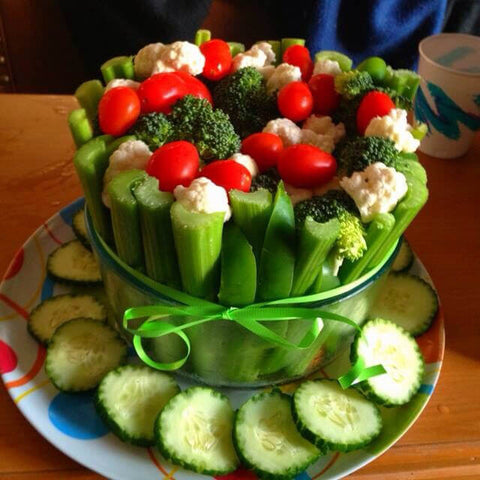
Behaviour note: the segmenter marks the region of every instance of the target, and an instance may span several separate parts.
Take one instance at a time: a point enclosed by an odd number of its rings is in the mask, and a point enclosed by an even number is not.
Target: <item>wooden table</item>
[[[420,418],[402,439],[380,458],[349,477],[353,479],[397,480],[406,479],[480,479],[480,389],[478,385],[480,367],[480,138],[478,135],[473,147],[467,156],[454,160],[438,160],[421,155],[422,161],[428,170],[431,198],[408,232],[408,238],[433,278],[440,294],[446,321],[446,353],[441,377],[431,400]],[[82,194],[72,165],[73,145],[66,123],[67,113],[77,104],[71,96],[0,95],[0,224],[2,228],[0,247],[0,273],[4,272],[13,254],[39,224]],[[59,452],[31,427],[11,400],[2,384],[0,388],[0,478],[13,480],[70,478],[93,479],[101,478]]]

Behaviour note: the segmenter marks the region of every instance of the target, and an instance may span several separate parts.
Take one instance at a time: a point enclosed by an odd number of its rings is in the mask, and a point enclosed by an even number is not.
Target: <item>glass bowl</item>
[[[266,341],[230,320],[215,320],[184,330],[191,343],[191,352],[187,361],[178,372],[210,385],[248,388],[289,382],[307,375],[331,362],[343,352],[352,342],[356,330],[348,324],[326,320],[318,337],[308,349],[289,349]],[[112,251],[95,230],[87,210],[86,217],[87,230],[94,253],[98,259],[105,288],[115,326],[129,342],[133,338],[123,327],[123,317],[125,310],[132,307],[150,305],[180,305],[166,293],[167,288],[127,265]],[[339,314],[360,325],[367,319],[369,310],[379,291],[399,248],[399,241],[379,265],[352,283],[312,296],[312,301],[297,306],[319,309]],[[153,360],[166,363],[176,361],[186,355],[186,345],[176,334],[169,334],[162,337],[142,340],[145,349]],[[268,322],[268,327],[291,342],[299,342],[310,327],[311,321],[300,319]],[[177,316],[176,322],[182,322]],[[319,316],[312,313],[312,318]]]

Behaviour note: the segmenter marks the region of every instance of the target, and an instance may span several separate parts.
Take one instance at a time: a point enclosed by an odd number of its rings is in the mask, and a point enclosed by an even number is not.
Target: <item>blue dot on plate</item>
[[[49,406],[48,412],[49,418],[53,425],[61,432],[71,437],[78,439],[86,440],[98,438],[106,435],[109,431],[95,410],[93,398],[93,393],[68,394],[60,393],[54,397]]]

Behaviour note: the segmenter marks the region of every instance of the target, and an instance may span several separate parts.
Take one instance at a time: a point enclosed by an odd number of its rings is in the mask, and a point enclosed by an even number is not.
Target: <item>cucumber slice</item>
[[[45,371],[52,382],[60,391],[71,392],[86,391],[95,388],[108,372],[125,362],[127,354],[127,345],[112,328],[102,322],[86,318],[77,318],[69,321],[60,326],[54,334],[48,346],[45,364]]]
[[[93,138],[94,134],[90,121],[87,116],[86,110],[84,108],[76,109],[69,113],[68,122],[71,134],[77,148],[79,148]]]
[[[346,452],[361,448],[370,443],[380,433],[382,426],[382,420],[378,407],[353,388],[343,390],[336,380],[321,379],[321,380],[303,382],[295,392],[293,398],[292,410],[296,425],[300,433],[320,449],[329,449],[337,451]]]
[[[111,59],[102,64],[100,68],[104,80],[106,85],[110,81],[117,78],[128,79],[135,79],[135,74],[133,60],[133,56],[119,56]]]
[[[226,306],[242,306],[254,303],[256,290],[257,274],[255,257],[251,246],[237,225],[231,223],[226,226],[224,230],[221,257],[221,269],[220,290],[218,296],[219,301]]]
[[[101,381],[96,394],[96,408],[99,414],[115,435],[125,442],[142,446],[151,446],[155,444],[154,437],[154,426],[155,420],[161,410],[170,399],[181,391],[173,378],[166,374],[149,368],[145,366],[133,365],[126,365],[111,371]]]
[[[239,53],[243,53],[245,50],[245,46],[243,43],[235,42],[227,42],[230,49],[231,56],[233,57]]]
[[[266,231],[259,266],[257,294],[260,300],[272,300],[289,297],[293,279],[295,259],[295,224],[293,207],[290,198],[284,188],[283,182],[279,182],[274,201],[272,213]]]
[[[413,263],[414,259],[414,255],[412,250],[409,244],[404,237],[398,253],[392,265],[392,271],[397,272],[404,272],[410,269]]]
[[[107,318],[106,308],[92,296],[88,295],[76,295],[66,294],[49,298],[42,302],[31,312],[28,323],[29,331],[40,343],[47,344],[58,327],[68,321],[80,317],[85,317],[104,322]]]
[[[292,417],[290,397],[277,390],[260,393],[253,396],[237,411],[234,428],[234,442],[238,454],[244,464],[255,471],[262,478],[269,478],[277,480],[291,479],[302,472],[320,456],[321,451],[301,436],[297,430]]]
[[[133,194],[135,187],[145,180],[148,176],[145,171],[134,169],[122,172],[113,178],[108,185],[107,190],[110,197],[112,222],[115,244],[118,256],[127,264],[136,269],[144,270],[144,260],[139,210],[136,199]]]
[[[211,40],[211,31],[206,29],[198,29],[195,34],[194,41],[195,45],[199,46],[199,47],[204,43],[210,40]]]
[[[346,55],[336,51],[324,50],[316,53],[315,56],[315,62],[322,60],[329,60],[338,62],[339,65],[342,71],[350,71],[352,66],[352,60]]]
[[[389,407],[402,405],[408,403],[417,392],[422,382],[424,371],[424,361],[420,350],[414,338],[401,327],[388,320],[379,318],[368,321],[363,327],[361,333],[356,336],[351,348],[351,360],[353,364],[361,357],[367,367],[380,364],[386,369],[386,373],[366,380],[358,384],[358,388],[371,400],[378,404]]]
[[[74,94],[82,108],[85,109],[88,118],[92,123],[96,120],[97,114],[98,104],[104,93],[104,87],[100,81],[95,79],[84,82],[77,88]]]
[[[183,290],[192,295],[203,298],[214,299],[218,290],[220,262],[224,216],[224,212],[219,212],[207,214],[187,211],[183,205],[178,202],[174,202],[170,210],[175,247],[177,253]]]
[[[174,243],[170,215],[170,209],[174,199],[172,193],[160,191],[157,178],[147,177],[143,182],[135,187],[133,193],[137,202],[140,219],[140,223],[145,259],[146,271],[149,276],[157,281],[176,288],[180,287],[180,277]]]
[[[388,319],[399,325],[414,336],[418,336],[427,331],[436,316],[438,309],[438,298],[436,293],[431,286],[419,277],[405,273],[392,273],[387,278],[385,283],[370,312],[371,317],[378,317]]]
[[[72,220],[72,228],[77,238],[86,248],[91,249],[91,246],[87,234],[86,226],[85,221],[85,211],[83,207],[73,215]]]
[[[98,264],[92,252],[83,246],[79,240],[73,240],[61,246],[49,255],[47,262],[47,272],[56,282],[77,285],[92,285],[100,283],[102,280]]]
[[[213,475],[222,475],[233,471],[237,468],[239,463],[232,442],[233,411],[228,398],[219,392],[207,387],[192,387],[172,397],[160,413],[154,427],[157,446],[164,457],[175,463],[198,473]]]

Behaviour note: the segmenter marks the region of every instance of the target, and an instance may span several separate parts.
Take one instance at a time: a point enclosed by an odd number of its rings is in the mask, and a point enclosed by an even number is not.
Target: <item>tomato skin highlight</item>
[[[312,61],[309,50],[305,47],[300,45],[292,45],[286,49],[284,53],[282,58],[283,62],[299,67],[301,71],[303,81],[308,81],[312,74],[314,67],[313,61]]]
[[[181,185],[188,187],[193,179],[197,176],[200,162],[198,152],[193,144],[186,141],[174,141],[166,144],[158,148],[152,155],[149,160],[145,171],[151,176],[156,177],[159,181],[159,190],[172,192],[177,185]]]
[[[218,39],[213,39],[202,44],[201,43],[200,49],[205,58],[205,65],[202,74],[205,78],[215,81],[219,80],[227,75],[230,71],[232,64],[232,57],[229,46],[225,41]]]
[[[135,123],[140,113],[141,108],[139,98],[135,90],[128,87],[117,87],[111,89],[104,94],[100,100],[98,107],[99,127],[103,133],[115,136],[120,136],[126,133],[131,126]]]
[[[203,98],[209,101],[210,104],[213,104],[212,96],[209,90],[206,85],[197,78],[190,74],[186,72],[180,71],[172,72],[172,73],[183,80],[186,85],[186,94],[189,94],[199,98]]]
[[[141,102],[142,113],[160,112],[166,114],[170,113],[172,105],[180,98],[188,93],[187,87],[185,82],[179,75],[169,72],[155,74],[143,81],[140,85],[137,91]]]
[[[261,173],[277,165],[278,158],[283,148],[283,143],[281,138],[276,134],[264,132],[260,132],[249,135],[242,141],[241,152],[252,157],[255,161],[258,167],[260,173]]]
[[[291,82],[280,89],[277,100],[279,111],[285,117],[295,122],[299,122],[304,120],[312,113],[313,107],[313,97],[306,83],[297,81],[298,82]]]
[[[312,188],[327,183],[332,179],[336,172],[336,160],[332,155],[314,146],[305,144],[296,144],[284,149],[279,158],[277,167],[282,179],[293,186],[299,188]]]
[[[339,105],[341,97],[339,93],[335,90],[334,81],[334,76],[329,74],[318,74],[311,77],[308,84],[313,96],[314,105],[313,110],[316,113],[323,115],[329,115],[335,111]]]
[[[223,187],[227,192],[233,189],[241,190],[247,193],[250,189],[252,177],[247,168],[231,159],[226,160],[218,160],[210,163],[201,170],[198,176],[207,178],[217,185]]]
[[[357,111],[356,119],[357,129],[360,134],[363,136],[372,118],[378,116],[383,116],[388,115],[391,110],[395,108],[395,104],[387,94],[379,91],[371,91],[364,96]]]

